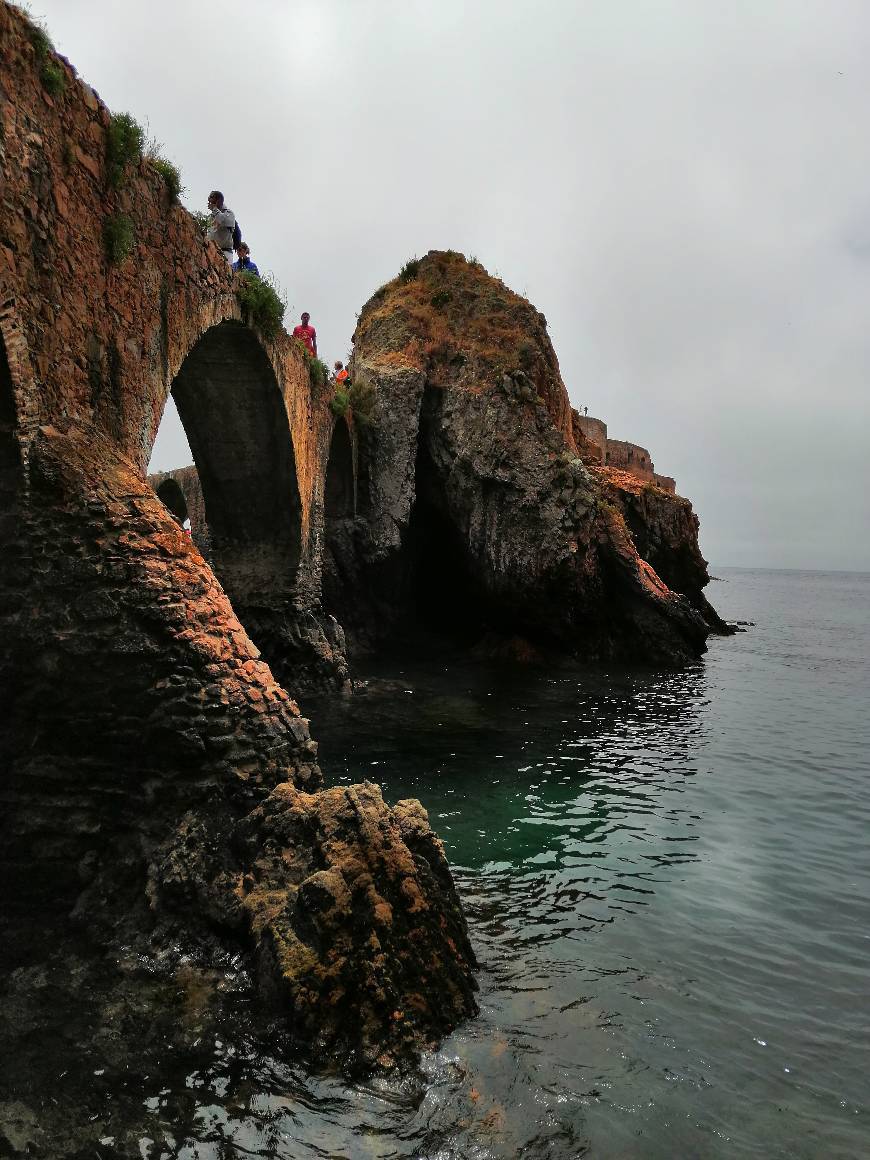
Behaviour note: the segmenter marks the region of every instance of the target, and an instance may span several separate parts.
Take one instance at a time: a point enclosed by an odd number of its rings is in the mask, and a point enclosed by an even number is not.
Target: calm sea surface
[[[411,1079],[354,1086],[333,1078],[311,1078],[272,1047],[246,1035],[241,1017],[181,1050],[131,1042],[125,1070],[95,1058],[86,1111],[95,1114],[96,1156],[218,1157],[474,1158],[853,1158],[870,1152],[870,575],[726,570],[708,592],[723,616],[757,625],[731,639],[713,639],[705,660],[687,672],[516,671],[468,665],[382,672],[352,701],[307,706],[329,782],[379,781],[388,800],[419,796],[447,847],[481,964],[480,1016],[457,1030]]]

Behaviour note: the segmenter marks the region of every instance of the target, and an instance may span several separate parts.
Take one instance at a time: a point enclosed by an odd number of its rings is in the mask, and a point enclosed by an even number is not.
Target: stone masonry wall
[[[607,425],[599,419],[578,414],[576,422],[580,430],[588,441],[595,445],[600,451],[601,458],[600,462],[604,463],[607,447]]]
[[[608,438],[606,446],[605,465],[611,467],[627,471],[639,478],[652,482],[654,478],[654,469],[650,453],[647,449],[633,443]]]
[[[191,527],[192,540],[207,559],[209,554],[210,540],[206,516],[204,499],[198,473],[194,464],[173,470],[155,473],[148,476],[147,481],[156,492],[162,483],[171,479],[178,483],[184,496]]]
[[[676,494],[676,484],[674,478],[656,473],[650,453],[647,449],[633,443],[608,438],[606,424],[598,418],[583,416],[574,410],[573,417],[575,429],[575,438],[579,444],[577,433],[590,444],[594,445],[598,455],[591,457],[590,461],[605,466],[628,472],[637,478],[649,482],[653,482],[663,490],[672,494]]]

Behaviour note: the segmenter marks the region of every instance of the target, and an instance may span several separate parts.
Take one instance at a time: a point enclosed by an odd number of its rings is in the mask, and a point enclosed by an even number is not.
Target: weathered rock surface
[[[702,591],[710,582],[707,562],[701,554],[698,542],[699,521],[689,500],[641,479],[634,474],[616,468],[594,467],[591,472],[598,480],[606,500],[614,504],[621,513],[639,554],[648,562],[671,589],[684,595],[703,617],[712,632],[729,633],[733,631],[719,616]]]
[[[333,592],[331,608],[356,640],[366,641],[383,629],[422,618],[473,637],[489,631],[526,636],[535,644],[588,657],[680,663],[703,652],[708,628],[689,600],[668,588],[650,563],[639,555],[619,508],[607,500],[598,479],[585,466],[576,444],[571,409],[543,318],[530,304],[459,254],[433,252],[380,291],[364,306],[356,332],[353,375],[376,392],[375,419],[361,441],[359,518],[353,531],[334,545],[333,584],[345,579],[345,599]],[[367,606],[357,596],[368,589],[375,595]]]
[[[62,939],[70,914],[111,957],[122,945],[161,968],[188,952],[217,973],[231,950],[255,968],[262,992],[322,1062],[354,1067],[399,1058],[474,1011],[471,952],[459,903],[439,845],[418,805],[387,806],[371,786],[324,792],[307,721],[242,624],[239,608],[268,640],[310,651],[310,666],[342,683],[341,630],[319,610],[319,563],[326,480],[335,424],[327,398],[313,390],[307,362],[286,333],[268,342],[243,321],[230,272],[146,160],[130,164],[119,189],[106,180],[108,111],[67,62],[48,54],[61,79],[50,96],[40,78],[46,48],[20,11],[0,2],[0,630],[0,913],[7,955],[26,953],[17,936],[38,926]],[[218,578],[143,477],[169,391],[185,421],[201,481]],[[133,233],[132,253],[117,265],[103,247],[104,228],[121,214]],[[326,906],[324,882],[336,901]]]

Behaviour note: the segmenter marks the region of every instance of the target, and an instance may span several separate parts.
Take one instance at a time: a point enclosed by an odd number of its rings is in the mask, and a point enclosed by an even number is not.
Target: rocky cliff
[[[296,702],[291,664],[279,678],[243,626],[252,610],[254,631],[277,650],[296,643],[281,629],[300,603],[316,631],[319,559],[325,468],[335,422],[326,395],[314,391],[308,362],[286,332],[264,334],[244,311],[228,266],[173,197],[160,170],[136,151],[112,164],[109,145],[116,119],[20,10],[0,2],[0,646],[0,927],[5,968],[25,960],[33,942],[60,956],[72,926],[93,940],[93,957],[119,958],[122,948],[157,974],[188,958],[221,973],[233,959],[257,981],[257,990],[316,1060],[355,1068],[398,1059],[474,1011],[473,956],[444,854],[418,802],[387,805],[372,785],[322,790],[316,745]],[[196,457],[220,581],[145,480],[145,468],[170,390],[174,393]],[[339,667],[321,632],[321,671]]]
[[[698,542],[699,521],[690,501],[636,475],[616,468],[592,467],[592,474],[598,481],[605,499],[618,508],[631,535],[638,552],[654,569],[670,588],[685,595],[702,616],[712,632],[728,633],[732,631],[708,601],[703,591],[710,581],[707,563],[701,553]]]
[[[358,518],[330,538],[323,599],[358,644],[425,625],[469,643],[520,636],[536,646],[592,658],[677,664],[703,653],[708,627],[688,598],[671,589],[637,547],[621,510],[583,460],[594,459],[585,440],[578,449],[576,426],[543,315],[477,264],[451,252],[431,252],[377,292],[363,308],[354,338],[353,381],[374,393],[374,415],[361,440]]]

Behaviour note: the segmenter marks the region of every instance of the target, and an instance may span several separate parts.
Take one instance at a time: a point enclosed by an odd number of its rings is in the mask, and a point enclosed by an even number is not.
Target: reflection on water
[[[868,820],[866,687],[870,578],[731,573],[715,596],[728,615],[759,622],[751,634],[714,643],[704,664],[684,673],[520,672],[454,665],[375,675],[357,698],[308,706],[329,781],[378,780],[389,800],[419,796],[448,849],[481,963],[481,1013],[425,1058],[417,1074],[359,1085],[305,1074],[275,1028],[259,1027],[242,972],[217,981],[187,965],[170,988],[155,982],[144,963],[103,964],[96,972],[66,948],[52,963],[7,981],[0,1126],[36,1155],[176,1157],[457,1157],[851,1157],[867,1154]]]

